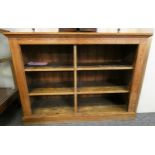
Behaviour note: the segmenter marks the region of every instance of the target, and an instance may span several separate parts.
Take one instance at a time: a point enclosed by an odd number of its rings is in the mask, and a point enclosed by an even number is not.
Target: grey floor
[[[137,114],[137,116],[135,120],[121,121],[114,121],[110,120],[108,121],[104,121],[86,122],[78,122],[60,123],[59,124],[53,123],[49,123],[43,125],[49,126],[155,126],[155,113],[143,113],[141,114]],[[15,105],[11,105],[4,113],[0,115],[0,126],[18,126],[25,125],[22,122],[22,114],[21,107],[17,104],[13,104]],[[34,124],[37,125],[42,125],[44,124]]]

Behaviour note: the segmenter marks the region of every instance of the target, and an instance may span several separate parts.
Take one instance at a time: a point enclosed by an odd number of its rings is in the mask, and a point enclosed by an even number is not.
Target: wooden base
[[[27,124],[44,123],[42,124],[47,123],[60,123],[78,121],[95,121],[112,120],[110,119],[115,120],[121,120],[134,119],[136,117],[136,113],[132,112],[119,112],[121,113],[116,112],[112,112],[110,113],[106,113],[98,115],[99,114],[95,115],[83,115],[79,113],[71,115],[66,116],[68,115],[55,116],[57,115],[53,116],[41,116],[37,115],[27,116],[23,117],[24,124],[25,123]]]

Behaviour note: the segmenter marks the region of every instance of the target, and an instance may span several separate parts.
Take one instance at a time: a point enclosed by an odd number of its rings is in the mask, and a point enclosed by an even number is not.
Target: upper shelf
[[[97,70],[132,70],[133,68],[133,66],[127,65],[102,65],[98,66],[79,66],[77,69],[77,70],[82,71]]]
[[[104,65],[100,66],[78,66],[77,69],[79,71],[100,70],[131,70],[135,67],[128,65]],[[74,68],[72,67],[67,67],[63,66],[57,67],[43,66],[39,66],[41,67],[25,67],[24,71],[25,70],[27,72],[32,72],[47,71],[74,71]]]
[[[25,71],[28,72],[32,72],[45,71],[73,71],[74,69],[75,68],[71,67],[66,66],[68,67],[64,66],[55,67],[49,66],[40,66],[38,67],[25,67]]]

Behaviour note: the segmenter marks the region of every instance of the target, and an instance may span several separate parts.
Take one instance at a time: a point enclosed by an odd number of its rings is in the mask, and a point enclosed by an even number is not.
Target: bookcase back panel
[[[132,65],[134,62],[136,57],[137,51],[137,49],[138,45],[82,45],[80,46],[79,44],[78,49],[78,64],[79,66],[84,65],[116,65],[121,64]]]
[[[79,71],[78,74],[78,87],[89,86],[87,87],[92,86],[105,86],[118,85],[122,85],[129,86],[131,81],[132,73],[132,71],[92,71],[94,72],[90,71]]]
[[[68,87],[73,87],[73,73],[71,72],[31,72],[26,74],[27,80],[28,85],[30,89],[33,88],[51,88]]]

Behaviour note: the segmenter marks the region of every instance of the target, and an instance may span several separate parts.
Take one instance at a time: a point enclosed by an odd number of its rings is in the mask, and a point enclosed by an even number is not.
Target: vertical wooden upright
[[[73,46],[73,50],[74,64],[74,112],[77,112],[78,108],[77,102],[78,104],[77,97],[77,46],[75,45]]]
[[[25,116],[30,116],[32,113],[31,109],[30,100],[28,95],[28,91],[26,79],[24,69],[24,65],[22,59],[20,46],[19,45],[15,39],[10,39],[10,44],[12,55],[13,63],[15,71],[16,78],[17,84],[19,90],[21,102],[22,103],[22,107],[24,115]]]
[[[146,67],[146,62],[147,62],[149,47],[150,49],[151,38],[149,39],[144,39],[144,40],[140,42],[137,53],[137,57],[135,65],[135,67],[133,75],[131,87],[131,91],[129,100],[129,104],[128,111],[131,112],[136,112],[137,108],[137,104],[139,97],[142,84],[144,76],[145,69]],[[143,73],[143,77],[142,75]]]

